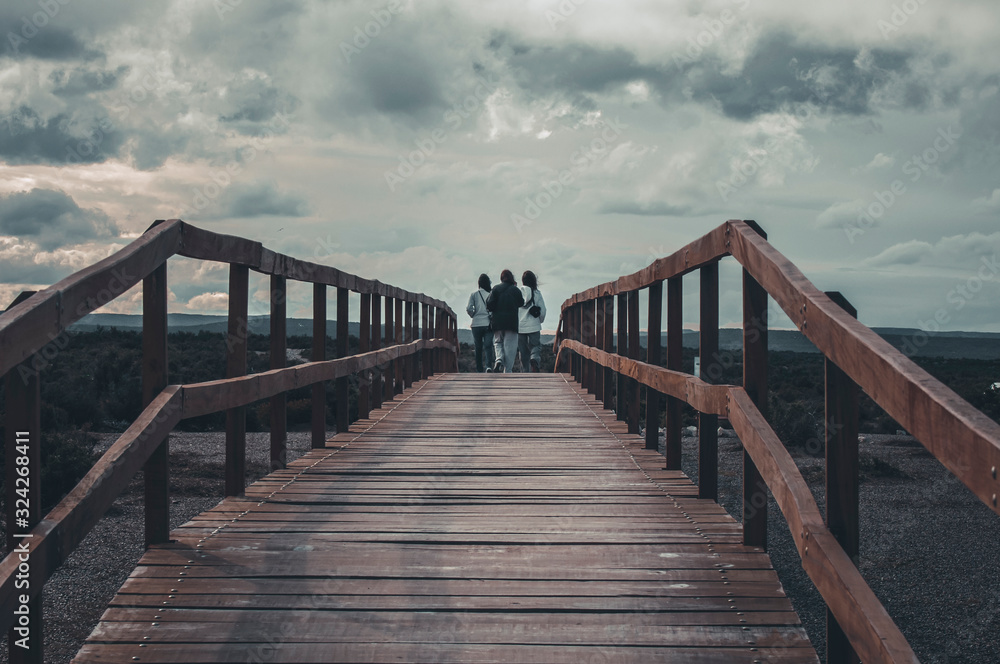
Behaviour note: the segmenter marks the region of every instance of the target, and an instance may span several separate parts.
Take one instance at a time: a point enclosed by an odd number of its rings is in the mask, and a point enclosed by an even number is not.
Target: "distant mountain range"
[[[874,328],[874,331],[895,347],[914,357],[934,357],[1000,360],[1000,333],[958,332],[944,332],[931,335],[915,329],[901,328]],[[171,332],[206,332],[223,333],[228,329],[226,316],[173,313],[168,315],[168,326]],[[89,314],[70,327],[71,331],[90,331],[101,328],[140,329],[142,318],[138,315],[114,314]],[[796,330],[769,330],[769,350],[813,353],[818,352],[812,343]],[[721,349],[740,349],[742,345],[742,331],[737,328],[720,329],[719,342]],[[312,320],[289,318],[286,323],[288,336],[312,336]],[[252,334],[269,334],[269,317],[264,315],[248,317],[248,326]],[[684,347],[698,348],[698,332],[685,329],[683,337]],[[463,328],[459,330],[460,342],[473,343],[471,330]],[[336,321],[327,321],[327,335],[336,338]],[[350,322],[348,333],[357,336],[361,327],[358,322]],[[552,344],[553,334],[542,334],[542,343]],[[645,346],[646,334],[640,334],[641,343]]]

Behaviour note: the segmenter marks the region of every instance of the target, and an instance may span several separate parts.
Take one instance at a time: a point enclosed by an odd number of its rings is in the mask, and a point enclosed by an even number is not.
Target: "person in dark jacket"
[[[494,371],[511,373],[518,349],[518,309],[524,305],[523,296],[510,270],[504,269],[500,277],[501,283],[494,287],[486,303],[487,309],[493,313],[494,345],[496,360]]]

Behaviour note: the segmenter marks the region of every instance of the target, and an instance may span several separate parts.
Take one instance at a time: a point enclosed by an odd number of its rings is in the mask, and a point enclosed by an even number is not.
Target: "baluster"
[[[337,287],[337,310],[336,321],[337,333],[336,342],[337,358],[343,358],[349,356],[349,289],[342,287]],[[346,432],[349,427],[349,379],[346,375],[336,379],[335,386],[336,412],[336,424],[338,433]]]
[[[287,279],[281,275],[272,275],[270,279],[271,287],[270,331],[270,370],[286,368],[287,328],[286,312],[287,308]],[[287,394],[283,392],[270,398],[270,470],[283,469],[286,465],[287,431]]]
[[[662,325],[662,305],[663,293],[662,280],[650,285],[648,292],[647,349],[647,357],[646,362],[655,366],[659,366],[661,361]],[[659,446],[659,427],[660,421],[659,412],[663,399],[662,394],[652,388],[646,387],[646,422],[645,449],[658,450]]]
[[[371,328],[371,293],[361,293],[360,300],[359,346],[359,355],[368,352],[370,348]],[[370,392],[371,374],[370,370],[366,369],[358,373],[359,386],[358,407],[358,419],[367,419],[370,412]]]
[[[616,353],[621,356],[627,356],[629,347],[628,313],[628,293],[622,292],[617,295],[617,340]],[[617,373],[615,379],[615,404],[616,420],[626,421],[628,406],[628,392],[626,388],[627,378],[624,373]]]
[[[628,356],[632,359],[637,361],[641,359],[640,354],[639,319],[639,291],[635,290],[627,293],[627,318]],[[628,405],[627,420],[629,433],[639,434],[640,406],[640,387],[638,381],[628,378],[625,388],[627,392],[626,401]]]
[[[683,332],[682,325],[683,277],[677,276],[667,279],[667,369],[682,371],[682,348]],[[682,454],[682,416],[681,399],[667,395],[666,400],[666,413],[665,468],[672,470],[680,470]]]
[[[371,314],[372,314],[371,331],[371,350],[376,351],[380,350],[381,346],[382,331],[381,314],[382,309],[381,296],[377,293],[372,295]],[[381,408],[383,396],[382,376],[382,372],[377,365],[371,372],[372,381],[371,385],[372,389],[372,402],[373,408],[377,409]]]
[[[767,417],[767,291],[744,268],[743,273],[743,308],[744,386],[748,395],[763,415]],[[743,492],[743,539],[745,545],[766,548],[767,538],[767,498],[766,485],[749,454],[744,449]],[[766,234],[755,223],[747,221],[757,232],[766,238]]]
[[[394,317],[395,303],[395,299],[387,295],[384,302],[385,325],[384,336],[386,348],[396,345]],[[395,393],[397,365],[396,361],[390,361],[385,365],[384,376],[384,402],[391,401],[394,397]]]
[[[699,352],[701,377],[706,382],[714,384],[720,382],[722,368],[719,357],[719,264],[716,260],[700,269],[700,283]],[[714,500],[718,500],[718,414],[699,413],[699,446],[698,450],[699,480],[699,497]]]
[[[313,317],[312,362],[325,361],[326,357],[326,284],[313,283]],[[325,447],[326,437],[326,382],[317,382],[311,386],[311,448],[318,449]]]
[[[230,264],[227,341],[227,359],[226,378],[237,378],[247,374],[247,365],[249,268],[245,265]],[[225,496],[244,496],[246,470],[245,455],[246,445],[246,405],[226,410],[226,449]]]
[[[404,334],[406,327],[404,319],[404,303],[402,299],[397,298],[395,301],[395,332],[394,336],[396,345],[405,343],[408,332]],[[408,378],[407,380],[409,361],[407,357],[400,357],[395,362],[396,372],[395,379],[394,394],[401,394],[408,384]]]
[[[142,403],[145,408],[168,383],[167,330],[167,266],[164,262],[143,280],[143,346]],[[168,437],[164,439],[144,464],[145,502],[145,541],[147,546],[169,541],[169,448]]]
[[[859,543],[859,387],[835,364],[825,357],[825,434],[826,466],[826,522],[831,532],[854,563],[858,565]],[[831,612],[827,608],[827,662],[834,664],[854,664],[859,661],[846,636]],[[857,310],[838,292],[826,292],[827,296],[847,312],[852,318],[857,318]]]

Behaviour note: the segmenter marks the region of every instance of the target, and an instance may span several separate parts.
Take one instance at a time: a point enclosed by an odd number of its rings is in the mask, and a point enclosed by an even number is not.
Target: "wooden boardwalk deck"
[[[697,499],[695,486],[680,472],[662,470],[663,456],[642,449],[642,442],[575,384],[558,375],[445,375],[420,383],[328,443],[249,487],[246,499],[228,499],[173,532],[174,543],[149,549],[120,591],[74,662],[568,662],[818,662],[765,553],[740,545],[740,527],[716,503]]]

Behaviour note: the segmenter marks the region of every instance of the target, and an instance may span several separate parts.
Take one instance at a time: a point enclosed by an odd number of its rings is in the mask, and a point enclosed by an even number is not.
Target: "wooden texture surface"
[[[764,552],[741,544],[740,527],[716,503],[697,499],[697,490],[681,472],[662,470],[662,458],[588,393],[561,374],[446,374],[418,384],[313,451],[247,488],[245,498],[231,497],[171,533],[175,542],[149,549],[74,662],[652,662],[818,662]]]

